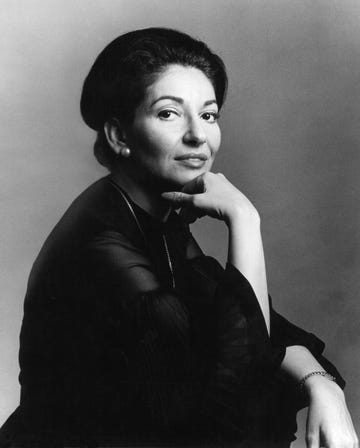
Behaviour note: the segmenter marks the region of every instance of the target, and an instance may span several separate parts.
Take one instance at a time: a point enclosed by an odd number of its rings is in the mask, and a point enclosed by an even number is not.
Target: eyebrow
[[[156,100],[151,103],[150,107],[151,107],[156,103],[161,100],[168,99],[172,100],[180,104],[184,104],[184,100],[180,97],[178,97],[170,95],[165,95],[156,99]],[[217,104],[217,101],[214,99],[210,99],[212,100],[205,101],[203,105],[203,106],[207,106],[213,104]]]

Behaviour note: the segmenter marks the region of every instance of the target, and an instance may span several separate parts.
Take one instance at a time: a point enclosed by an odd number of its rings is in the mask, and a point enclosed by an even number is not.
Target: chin
[[[181,191],[185,184],[192,181],[197,177],[209,171],[210,170],[202,168],[198,170],[183,170],[167,177],[163,177],[162,179],[158,178],[157,187],[160,192],[175,191]],[[154,188],[154,183],[152,185]]]
[[[187,172],[186,173],[182,173],[182,175],[178,177],[178,184],[182,186],[183,186],[187,183],[202,175],[209,171],[210,170],[206,169],[202,168],[203,169],[195,170],[190,170]]]
[[[205,173],[205,171],[201,171],[203,172],[194,172],[187,174],[189,175],[184,175],[176,179],[171,180],[168,185],[171,185],[174,190],[181,190],[184,186],[186,184],[190,182],[196,178],[197,177]]]

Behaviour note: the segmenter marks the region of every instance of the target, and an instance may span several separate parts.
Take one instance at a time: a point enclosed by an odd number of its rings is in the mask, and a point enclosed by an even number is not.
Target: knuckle
[[[174,192],[173,194],[173,198],[175,202],[181,202],[182,197],[182,193],[180,192]]]
[[[306,443],[308,447],[312,447],[314,446],[316,441],[316,437],[314,433],[308,433],[305,438],[306,439]]]

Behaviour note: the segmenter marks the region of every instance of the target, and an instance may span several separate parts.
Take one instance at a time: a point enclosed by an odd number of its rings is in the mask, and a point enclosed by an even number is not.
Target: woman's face
[[[164,190],[181,187],[186,183],[198,176],[210,170],[220,145],[221,138],[220,129],[217,121],[218,111],[213,85],[203,72],[196,68],[177,65],[169,65],[167,69],[159,75],[156,81],[147,89],[144,100],[135,113],[134,121],[125,131],[126,142],[131,151],[131,155],[126,161],[133,177],[140,183],[148,188]]]

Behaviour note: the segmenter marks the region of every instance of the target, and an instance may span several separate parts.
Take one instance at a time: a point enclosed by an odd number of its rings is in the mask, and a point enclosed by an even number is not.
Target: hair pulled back
[[[213,53],[204,42],[193,38],[187,34],[169,28],[147,28],[129,32],[118,37],[109,44],[98,56],[84,82],[80,105],[82,117],[87,125],[98,132],[97,139],[94,146],[95,156],[102,165],[110,168],[116,157],[108,144],[103,129],[105,123],[112,118],[117,118],[122,124],[131,124],[134,118],[135,111],[144,98],[147,87],[155,81],[157,76],[171,64],[176,64],[198,68],[208,77],[214,87],[216,98],[219,108],[223,105],[227,87],[227,77],[224,64],[220,57]]]

